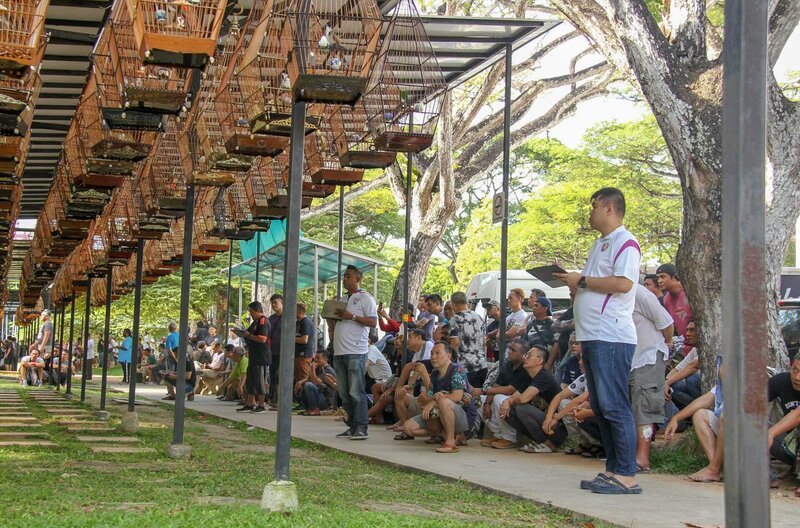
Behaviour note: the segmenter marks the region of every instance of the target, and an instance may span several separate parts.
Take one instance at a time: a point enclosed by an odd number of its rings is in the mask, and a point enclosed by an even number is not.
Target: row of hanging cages
[[[147,159],[140,180],[140,186],[143,202],[143,209],[146,214],[156,217],[178,218],[185,214],[186,202],[186,179],[179,149],[177,124],[171,118],[167,123],[167,129],[160,137],[154,148],[154,155]]]
[[[116,4],[110,19],[102,29],[92,54],[92,70],[95,74],[102,113],[108,127],[114,129],[156,131],[163,131],[163,115],[178,115],[187,109],[190,86],[194,70],[183,67],[173,67],[143,63],[138,54],[131,21],[124,6]]]
[[[265,232],[269,230],[271,223],[270,219],[258,218],[251,211],[243,179],[237,179],[234,184],[225,189],[219,190],[213,203],[212,212],[214,223],[211,229],[218,236],[232,240],[250,240],[258,232]]]
[[[0,5],[0,75],[18,76],[27,68],[31,66],[38,66],[42,59],[47,38],[45,31],[45,20],[50,0],[4,0]]]
[[[197,68],[203,67],[214,54],[217,39],[222,27],[227,0],[122,0],[132,22],[137,54],[145,63],[169,66],[187,66]]]

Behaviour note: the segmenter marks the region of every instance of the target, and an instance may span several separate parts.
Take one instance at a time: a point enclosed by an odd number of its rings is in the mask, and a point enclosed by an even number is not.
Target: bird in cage
[[[308,61],[310,67],[313,68],[317,68],[318,62],[317,64],[317,59],[316,55],[312,50],[309,54]]]
[[[283,89],[287,90],[291,88],[291,82],[288,73],[284,70],[280,75],[280,87]]]
[[[166,24],[167,22],[167,11],[161,8],[157,8],[155,12],[155,14],[156,22],[160,25]]]
[[[318,48],[322,51],[327,51],[331,43],[331,39],[333,38],[333,34],[332,30],[329,25],[326,24],[325,29],[324,27],[323,33],[318,42]]]
[[[284,105],[289,106],[290,106],[292,102],[292,98],[290,94],[286,92],[284,92],[281,96],[281,100]]]
[[[333,70],[336,71],[340,70],[342,65],[342,61],[338,53],[332,56],[328,62],[329,67]]]

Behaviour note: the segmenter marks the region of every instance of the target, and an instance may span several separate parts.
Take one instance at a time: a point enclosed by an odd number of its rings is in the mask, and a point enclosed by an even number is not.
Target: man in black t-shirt
[[[800,407],[800,354],[796,354],[790,363],[790,371],[777,374],[768,380],[768,401],[778,400],[782,412],[785,416]],[[785,445],[792,442],[786,442],[786,438],[789,433],[775,435],[770,448],[770,456],[794,467],[795,459]]]
[[[523,365],[523,358],[528,348],[524,339],[516,338],[509,343],[507,349],[507,360],[500,368],[495,383],[486,392],[486,397],[483,404],[483,414],[486,426],[486,433],[481,445],[498,449],[507,449],[516,446],[517,440],[517,430],[500,417],[499,411],[504,401],[514,394],[523,392],[530,384],[531,379]]]
[[[270,346],[268,338],[270,331],[269,323],[260,302],[254,301],[247,306],[252,322],[245,333],[240,336],[246,340],[249,359],[246,374],[245,388],[247,393],[247,403],[235,411],[239,412],[249,412],[259,414],[266,412],[264,404],[268,389],[269,367],[271,361]]]
[[[299,302],[297,305],[296,315],[297,319],[296,325],[295,344],[294,367],[294,383],[309,377],[309,372],[315,352],[314,346],[315,346],[314,338],[315,334],[314,325],[311,319],[306,315],[307,311],[306,304]]]
[[[550,435],[544,432],[542,425],[546,417],[546,410],[550,402],[560,391],[560,386],[553,376],[544,367],[548,360],[549,350],[538,345],[530,349],[524,357],[523,365],[531,379],[530,385],[522,392],[517,391],[501,405],[499,416],[505,419],[519,434],[532,438],[531,442],[521,447],[520,450],[530,453],[551,453],[566,439],[567,432],[563,424],[559,424]]]

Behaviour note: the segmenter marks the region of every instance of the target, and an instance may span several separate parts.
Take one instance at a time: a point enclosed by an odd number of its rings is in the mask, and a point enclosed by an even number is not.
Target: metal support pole
[[[143,270],[143,262],[145,241],[140,239],[137,243],[134,298],[132,338],[133,342],[131,349],[131,355],[130,362],[128,366],[128,376],[129,388],[127,412],[131,413],[135,412],[136,372],[136,365],[138,365],[138,352],[140,333],[140,324]]]
[[[58,313],[58,307],[52,307],[51,310],[52,315],[51,318],[52,324],[53,342],[53,346],[51,350],[51,354],[49,366],[48,370],[49,374],[50,383],[52,384],[54,368],[55,358],[55,354],[56,346],[58,343],[58,326],[59,322]]]
[[[328,324],[327,320],[323,319],[320,324],[323,325],[323,343],[326,348],[329,342],[328,329]],[[323,305],[327,298],[327,283],[323,281],[322,288],[322,299]]]
[[[253,296],[254,300],[259,301],[260,271],[261,240],[261,236],[260,232],[256,232],[256,258],[255,281],[255,291]]]
[[[56,381],[56,385],[57,391],[60,391],[61,386],[60,377],[60,372],[63,366],[62,361],[63,343],[66,309],[66,304],[62,299],[61,309],[61,313],[59,319],[60,324],[59,335],[59,358],[58,356],[59,371],[55,377]],[[52,365],[52,359],[51,362]]]
[[[192,242],[194,215],[195,186],[190,184],[187,188],[186,195],[186,206],[184,230],[180,309],[179,332],[179,348],[177,360],[177,377],[175,385],[175,409],[172,445],[183,445],[186,377],[186,364],[188,341],[187,330],[189,326],[189,309],[191,278],[192,252]]]
[[[74,340],[73,337],[74,334],[75,304],[76,297],[74,289],[71,295],[71,310],[70,321],[69,340],[68,371],[66,389],[65,393],[71,394],[71,390],[73,371],[72,373]]]
[[[295,102],[292,111],[292,124],[290,150],[289,205],[286,223],[285,255],[283,284],[284,310],[281,320],[281,356],[279,376],[277,440],[275,466],[275,482],[289,481],[290,446],[291,436],[291,416],[294,364],[294,339],[296,327],[296,312],[299,266],[300,215],[302,192],[302,178],[304,151],[304,126],[306,114],[306,102]]]
[[[498,335],[499,339],[499,359],[501,366],[506,362],[506,321],[507,299],[507,280],[508,224],[508,211],[510,168],[510,149],[512,61],[513,47],[509,42],[506,46],[505,69],[504,112],[503,133],[503,148],[502,179],[503,207],[501,230],[500,277],[500,322]]]
[[[108,360],[109,352],[108,345],[110,338],[110,314],[113,289],[113,267],[110,266],[106,279],[106,295],[104,325],[102,359],[101,389],[100,406],[100,411],[104,411],[106,403]],[[101,352],[98,346],[97,353]]]
[[[342,294],[342,284],[341,284],[343,275],[342,268],[343,245],[344,241],[344,186],[339,186],[339,208],[338,231],[337,262],[337,298],[341,298]]]
[[[314,325],[315,329],[319,323],[319,249],[315,244],[314,249],[314,300],[313,307]]]
[[[229,334],[230,309],[231,301],[231,275],[232,261],[233,241],[229,241],[229,247],[228,270],[227,279],[226,302],[225,319],[224,332],[222,341],[223,345],[223,349],[228,340]]]
[[[81,377],[81,391],[80,398],[81,402],[85,402],[86,381],[88,360],[87,362],[88,343],[90,330],[91,301],[92,279],[92,275],[89,275],[85,302],[86,304],[85,309],[83,340],[82,370]]]
[[[403,344],[399,368],[401,372],[404,367],[408,353],[408,346],[409,324],[413,314],[413,310],[409,310],[410,276],[411,241],[411,211],[412,189],[413,159],[413,153],[408,151],[407,155],[405,198],[404,250],[403,283],[402,302],[402,306],[400,311],[404,334]],[[409,122],[410,129],[413,129],[413,113],[410,113]]]
[[[767,53],[768,1],[730,0],[725,3],[725,31],[723,75],[722,186],[722,294],[722,350],[726,351],[722,372],[725,406],[724,426],[725,524],[729,528],[770,527],[769,464],[767,445],[767,385],[766,356],[759,344],[767,333],[765,201],[766,128],[767,114]]]
[[[243,280],[241,276],[239,278],[238,305],[238,311],[236,320],[241,324],[241,319],[243,307]]]

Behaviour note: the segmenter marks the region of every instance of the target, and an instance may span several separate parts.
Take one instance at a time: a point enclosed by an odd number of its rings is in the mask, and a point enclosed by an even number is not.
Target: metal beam
[[[70,330],[69,331],[69,344],[68,367],[68,373],[65,394],[71,394],[72,373],[73,357],[73,350],[74,342],[73,338],[74,330],[75,300],[75,291],[73,290],[71,294]]]
[[[502,186],[503,204],[502,220],[501,229],[500,274],[500,322],[498,335],[499,359],[501,366],[506,362],[506,323],[507,289],[507,270],[508,264],[507,260],[508,244],[508,208],[510,177],[510,138],[511,116],[512,62],[513,48],[511,44],[506,44],[505,70],[504,107],[503,136]]]
[[[85,403],[85,397],[87,374],[87,369],[88,363],[87,359],[88,343],[90,336],[91,297],[92,283],[92,277],[91,273],[88,277],[88,282],[85,300],[85,314],[83,324],[84,329],[83,336],[83,352],[81,364],[82,368],[81,379],[81,384],[80,401]]]
[[[127,412],[131,413],[135,412],[136,372],[136,368],[138,365],[138,350],[140,334],[141,301],[142,293],[143,263],[145,240],[137,240],[134,296],[132,342],[130,362],[128,366],[128,377],[129,387]]]
[[[725,525],[731,528],[770,527],[769,464],[767,437],[767,376],[763,337],[768,333],[765,214],[765,174],[766,158],[768,1],[730,0],[725,3],[725,38],[723,55],[722,206],[722,333],[722,348],[726,353],[722,370],[725,406],[724,421]]]
[[[110,326],[111,304],[113,289],[113,266],[110,266],[106,279],[106,289],[105,312],[104,323],[103,344],[103,350],[101,351],[99,346],[96,348],[98,353],[102,352],[101,396],[100,401],[100,411],[105,411],[107,386],[108,359],[109,353]]]

